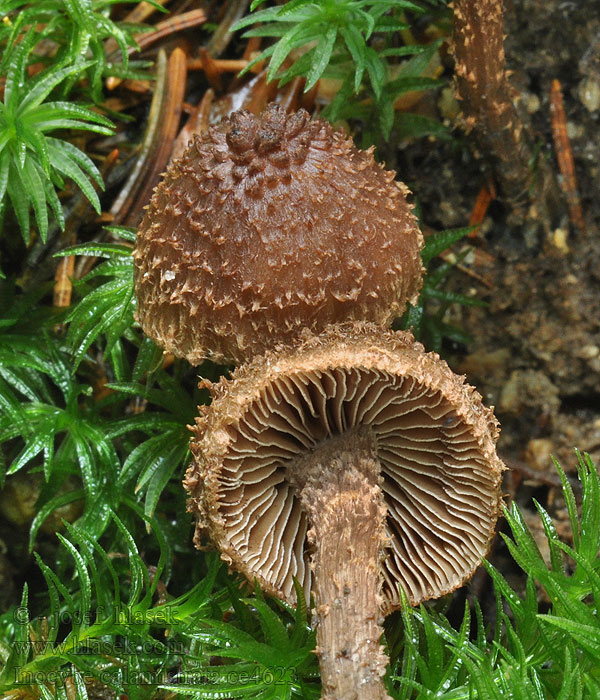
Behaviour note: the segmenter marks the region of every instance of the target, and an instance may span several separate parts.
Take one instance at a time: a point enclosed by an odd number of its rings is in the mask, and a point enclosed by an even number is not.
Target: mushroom
[[[184,484],[190,495],[188,507],[197,517],[195,541],[199,547],[206,534],[220,547],[222,559],[270,592],[294,604],[294,577],[316,596],[317,645],[325,698],[329,700],[389,700],[382,681],[388,660],[380,643],[382,616],[401,606],[401,587],[412,605],[451,592],[470,577],[488,550],[499,511],[502,464],[494,451],[499,428],[491,410],[483,405],[480,395],[433,353],[426,353],[409,333],[385,331],[370,323],[353,323],[328,328],[318,336],[306,334],[292,346],[282,346],[238,368],[230,379],[211,385],[212,405],[204,408],[193,429],[192,450],[194,457]]]
[[[419,253],[424,241],[406,197],[408,189],[373,159],[372,150],[358,150],[349,137],[320,120],[311,121],[305,110],[289,115],[273,103],[258,117],[246,111],[235,112],[218,127],[196,137],[183,156],[169,167],[161,184],[157,187],[138,232],[134,254],[138,320],[146,334],[168,351],[198,365],[207,355],[219,362],[241,362],[281,341],[290,341],[303,327],[319,333],[327,324],[360,319],[384,325],[402,313],[408,301],[415,301],[421,284],[422,266]]]

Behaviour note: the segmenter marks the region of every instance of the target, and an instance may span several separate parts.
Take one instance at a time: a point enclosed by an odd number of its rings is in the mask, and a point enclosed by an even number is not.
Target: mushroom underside
[[[456,589],[475,569],[488,549],[497,516],[499,471],[492,470],[472,420],[439,389],[412,375],[399,376],[381,369],[353,367],[306,371],[274,376],[248,405],[239,421],[226,426],[229,445],[217,475],[216,504],[222,526],[219,544],[225,552],[234,552],[233,558],[249,576],[259,578],[272,592],[294,601],[294,577],[309,591],[311,582],[310,551],[306,536],[311,525],[298,493],[298,478],[293,475],[308,453],[317,450],[328,441],[366,425],[373,438],[381,471],[380,483],[387,512],[384,550],[381,567],[384,612],[400,606],[399,582],[412,604]]]

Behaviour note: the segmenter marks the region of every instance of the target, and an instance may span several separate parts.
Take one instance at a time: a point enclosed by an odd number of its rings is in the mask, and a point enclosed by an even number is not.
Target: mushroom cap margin
[[[480,453],[478,459],[489,472],[489,520],[487,531],[483,534],[478,558],[457,578],[443,590],[426,590],[422,595],[405,591],[412,604],[450,592],[464,583],[472,574],[488,551],[495,532],[495,524],[501,508],[500,480],[504,466],[494,450],[500,427],[491,409],[484,406],[480,394],[465,382],[465,378],[453,374],[447,364],[434,353],[425,353],[423,346],[409,333],[385,331],[370,323],[348,323],[329,328],[317,337],[304,332],[302,341],[292,347],[282,345],[234,371],[230,380],[224,379],[210,387],[213,400],[211,407],[203,407],[193,429],[192,450],[195,459],[187,472],[184,484],[190,495],[188,507],[198,518],[195,540],[198,547],[206,535],[219,546],[224,560],[251,579],[257,578],[264,589],[293,603],[292,595],[281,591],[258,571],[249,569],[244,558],[231,543],[228,526],[219,506],[220,476],[223,464],[233,443],[232,433],[265,388],[278,377],[307,373],[326,372],[333,369],[349,370],[359,367],[401,377],[415,378],[432,394],[439,394],[452,405],[452,411],[467,428]],[[400,597],[387,595],[386,613],[400,606]]]

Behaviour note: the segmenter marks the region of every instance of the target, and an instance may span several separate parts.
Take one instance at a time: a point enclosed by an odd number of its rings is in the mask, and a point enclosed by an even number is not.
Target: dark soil
[[[446,358],[455,370],[465,375],[495,409],[502,426],[498,452],[509,467],[504,485],[507,500],[516,499],[543,554],[548,546],[531,497],[549,509],[563,538],[570,539],[570,529],[552,456],[556,457],[567,472],[573,473],[577,463],[574,448],[590,453],[597,466],[600,462],[600,106],[600,4],[589,0],[574,2],[559,0],[509,0],[505,20],[507,62],[513,83],[521,95],[520,107],[528,113],[537,143],[559,177],[551,129],[549,96],[552,79],[560,79],[586,232],[581,234],[567,216],[566,197],[564,218],[543,234],[529,219],[519,226],[511,225],[511,210],[500,201],[493,202],[473,244],[476,248],[464,261],[463,271],[456,270],[450,288],[488,301],[489,308],[461,307],[453,310],[451,321],[469,333],[473,341],[466,347],[451,349]],[[409,144],[398,160],[398,171],[419,198],[425,223],[438,230],[466,225],[479,191],[490,179],[483,154],[476,154],[470,138],[455,132],[458,140],[432,148],[430,143]],[[490,579],[480,569],[467,589],[456,595],[449,612],[459,621],[465,596],[479,598],[484,608],[493,606]],[[524,579],[498,537],[490,558],[518,590],[524,588]]]
[[[530,114],[535,138],[559,175],[553,153],[549,103],[550,83],[556,77],[561,82],[585,225],[585,234],[579,233],[566,216],[544,235],[529,224],[511,227],[509,210],[500,202],[492,203],[475,244],[477,252],[465,261],[470,275],[457,272],[452,282],[458,291],[472,293],[489,302],[489,308],[460,307],[452,320],[470,334],[473,339],[466,352],[452,353],[449,360],[454,369],[465,374],[495,409],[503,427],[499,448],[508,464],[553,473],[550,454],[554,454],[568,471],[575,466],[573,447],[590,453],[598,464],[600,458],[600,203],[597,193],[600,185],[600,4],[588,1],[578,3],[559,0],[513,0],[506,14],[506,53],[512,81],[521,94],[521,105]],[[473,155],[468,139],[433,149],[429,143],[407,151],[406,172],[401,172],[420,199],[425,222],[438,229],[463,225],[469,218],[477,193],[489,177],[484,160]],[[488,284],[480,284],[478,276],[484,277]]]

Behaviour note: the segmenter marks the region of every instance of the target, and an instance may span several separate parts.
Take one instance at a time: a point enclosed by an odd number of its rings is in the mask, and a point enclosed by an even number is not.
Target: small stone
[[[525,93],[523,96],[523,103],[526,109],[529,114],[533,114],[539,110],[540,106],[540,101],[537,95],[533,93]]]
[[[529,466],[534,469],[542,471],[547,469],[549,467],[551,460],[551,455],[554,449],[552,441],[546,438],[540,439],[533,439],[529,441],[526,449],[525,458]]]
[[[566,128],[567,134],[569,139],[574,140],[582,137],[586,134],[584,128],[581,124],[577,124],[571,121],[567,121]]]
[[[567,241],[568,237],[568,233],[567,229],[562,228],[558,228],[553,231],[552,237],[552,241],[555,247],[560,250],[564,255],[570,252]]]
[[[544,373],[533,370],[515,370],[502,389],[498,407],[500,411],[517,416],[528,410],[538,415],[543,413],[556,414],[560,405],[559,393],[557,388]]]
[[[596,112],[600,107],[600,76],[588,76],[579,83],[578,90],[578,95],[580,100],[589,112]]]
[[[594,357],[588,361],[588,365],[592,371],[593,371],[600,374],[600,357]]]
[[[586,345],[581,348],[575,353],[577,357],[584,359],[592,359],[596,357],[600,354],[600,348],[597,346],[589,344],[591,345]]]
[[[506,348],[499,348],[492,351],[488,351],[480,350],[465,356],[461,363],[456,368],[459,373],[478,376],[488,376],[495,371],[502,370],[510,358],[510,350]]]

